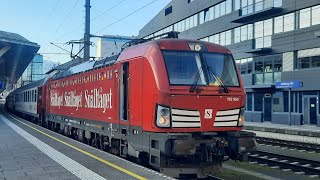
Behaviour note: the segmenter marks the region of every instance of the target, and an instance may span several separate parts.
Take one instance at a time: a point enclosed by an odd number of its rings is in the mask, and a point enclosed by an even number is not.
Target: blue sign
[[[302,86],[302,82],[298,80],[294,81],[288,81],[276,82],[275,84],[275,88],[279,89],[284,88],[301,88]]]
[[[1,89],[5,88],[3,87],[3,83],[4,82],[0,81],[0,89]]]

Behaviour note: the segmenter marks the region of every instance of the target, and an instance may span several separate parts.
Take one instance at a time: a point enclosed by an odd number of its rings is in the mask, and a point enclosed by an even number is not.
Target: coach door
[[[120,83],[120,89],[119,87],[120,93],[120,104],[119,102],[120,108],[119,114],[120,116],[120,120],[123,121],[127,122],[129,125],[128,121],[129,113],[129,62],[126,62],[121,65]],[[121,133],[123,134],[127,134],[127,131],[128,127],[122,127],[121,129]]]

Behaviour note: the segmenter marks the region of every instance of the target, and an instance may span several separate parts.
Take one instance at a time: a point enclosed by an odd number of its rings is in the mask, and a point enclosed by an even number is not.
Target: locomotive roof
[[[148,50],[152,47],[160,48],[162,50],[169,50],[186,51],[190,51],[190,44],[200,44],[205,46],[208,52],[213,52],[227,54],[231,54],[231,53],[226,47],[216,44],[197,40],[183,39],[172,39],[166,38],[168,39],[162,39],[158,40],[150,41],[126,48],[119,56],[118,60],[116,61],[121,61],[133,58],[134,57],[144,56]]]
[[[159,39],[161,40],[150,41],[129,47],[125,49],[122,53],[97,61],[88,61],[81,63],[81,59],[76,59],[56,67],[49,71],[48,74],[54,70],[58,70],[61,72],[56,73],[51,79],[55,80],[63,78],[88,71],[107,66],[113,65],[116,61],[120,61],[128,59],[135,57],[144,56],[144,55],[150,47],[157,47],[161,49],[180,50],[190,50],[189,43],[197,43],[204,44],[208,50],[208,51],[212,52],[225,53],[227,54],[232,53],[228,49],[222,46],[215,44],[196,40],[180,39]]]
[[[101,68],[102,67],[109,66],[115,63],[117,59],[118,55],[113,55],[115,56],[107,57],[107,58],[96,61],[85,61],[87,62],[72,64],[74,65],[68,64],[60,68],[54,70],[58,70],[61,71],[57,73],[51,78],[54,80],[60,79],[66,77],[77,74],[81,73],[95,69]]]

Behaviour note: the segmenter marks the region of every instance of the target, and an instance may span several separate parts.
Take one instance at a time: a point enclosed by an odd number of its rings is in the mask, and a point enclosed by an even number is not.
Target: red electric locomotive
[[[95,68],[88,71],[66,76],[56,76],[49,79],[44,87],[45,100],[42,104],[43,110],[39,110],[47,126],[80,140],[118,155],[125,157],[130,156],[146,163],[166,174],[175,177],[186,174],[195,174],[199,177],[204,177],[215,172],[226,158],[241,159],[243,154],[255,148],[255,143],[253,134],[241,131],[244,121],[245,91],[238,71],[230,51],[222,46],[200,41],[173,39],[164,39],[151,41],[127,48],[120,54],[115,63],[110,63],[100,68]]]

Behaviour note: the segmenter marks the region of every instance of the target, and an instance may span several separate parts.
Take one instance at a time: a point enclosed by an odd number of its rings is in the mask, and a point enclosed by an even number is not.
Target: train
[[[181,177],[185,175],[196,175],[199,179],[217,173],[221,168],[221,164],[229,159],[242,160],[248,152],[254,151],[256,145],[254,133],[243,131],[245,106],[245,90],[238,70],[231,52],[225,47],[207,42],[184,39],[168,39],[164,38],[135,44],[126,48],[112,61],[99,61],[99,66],[93,65],[91,68],[73,73],[60,72],[54,75],[15,90],[6,97],[6,106],[9,111],[50,129],[61,133],[77,140],[124,158],[130,158],[172,177]]]

